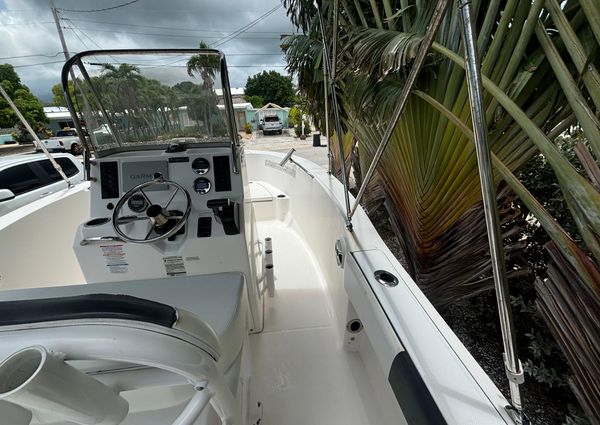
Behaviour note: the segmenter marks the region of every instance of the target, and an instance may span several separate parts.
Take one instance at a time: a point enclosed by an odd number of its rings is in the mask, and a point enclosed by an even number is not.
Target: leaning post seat
[[[115,376],[127,368],[138,370],[157,370],[162,374],[157,382],[163,385],[189,383],[201,393],[205,387],[210,390],[210,402],[221,419],[231,419],[238,416],[233,388],[223,378],[239,359],[246,335],[247,307],[244,277],[238,273],[224,273],[214,275],[181,277],[45,288],[36,288],[0,292],[0,362],[29,347],[41,347],[49,353],[60,354],[66,362],[89,375],[89,369],[85,365],[94,364],[93,370],[112,371],[106,376]],[[115,387],[122,389],[128,386],[118,382]],[[91,372],[102,382],[107,383],[101,376]],[[165,376],[178,377],[179,381],[172,378],[164,380]],[[195,396],[191,400],[202,399]]]
[[[127,295],[105,294],[86,294],[72,296],[51,298],[4,301],[0,302],[0,326],[20,325],[54,321],[92,319],[114,319],[138,321],[156,324],[171,328],[177,322],[177,311],[173,307],[156,302]]]

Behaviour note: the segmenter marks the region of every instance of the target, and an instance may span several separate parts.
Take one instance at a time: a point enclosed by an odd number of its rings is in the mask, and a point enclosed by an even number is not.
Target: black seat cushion
[[[101,294],[88,294],[76,296],[12,301],[0,301],[0,326],[5,326],[55,321],[85,319],[116,319],[146,322],[171,328],[177,319],[176,310],[171,306],[148,300],[127,295]]]

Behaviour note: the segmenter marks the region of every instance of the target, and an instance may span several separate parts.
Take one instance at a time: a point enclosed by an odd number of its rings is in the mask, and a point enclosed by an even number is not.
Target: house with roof
[[[76,128],[72,117],[68,109],[68,108],[60,106],[50,106],[48,107],[44,107],[43,111],[49,121],[47,128],[52,131],[53,134],[56,134],[56,132],[65,128]]]
[[[283,124],[284,128],[288,128],[288,117],[290,108],[286,107],[282,107],[274,103],[268,103],[260,108],[254,110],[254,114],[253,121],[254,122],[259,124],[264,121],[265,116],[272,116],[276,115]]]
[[[233,104],[239,104],[246,103],[245,96],[245,88],[234,88],[229,89],[231,90],[231,95]],[[217,88],[215,90],[216,96],[217,94],[218,105],[224,105],[223,89]]]

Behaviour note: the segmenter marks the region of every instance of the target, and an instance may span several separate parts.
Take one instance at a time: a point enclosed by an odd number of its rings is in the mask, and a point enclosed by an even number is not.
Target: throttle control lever
[[[222,224],[226,235],[234,235],[240,233],[239,214],[239,203],[226,198],[214,199],[207,201],[207,207],[213,210],[214,215],[217,222]]]

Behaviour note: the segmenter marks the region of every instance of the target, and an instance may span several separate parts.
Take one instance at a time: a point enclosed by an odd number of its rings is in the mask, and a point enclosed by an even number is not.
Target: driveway
[[[264,150],[285,153],[292,148],[296,149],[295,155],[305,158],[317,164],[326,169],[328,168],[327,147],[326,140],[321,136],[321,147],[313,147],[313,136],[309,135],[305,140],[298,139],[293,132],[294,129],[284,130],[283,135],[263,135],[261,131],[253,133],[251,138],[244,140],[244,146],[249,149],[258,150]]]

